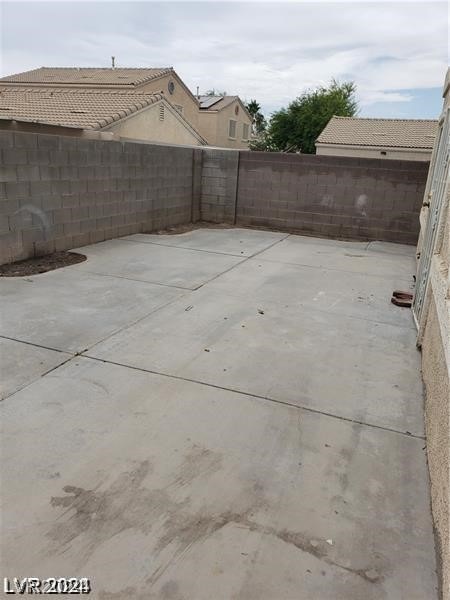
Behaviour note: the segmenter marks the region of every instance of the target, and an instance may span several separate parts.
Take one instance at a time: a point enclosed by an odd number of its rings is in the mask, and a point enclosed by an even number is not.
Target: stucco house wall
[[[209,145],[222,148],[243,149],[248,149],[249,142],[251,134],[251,127],[252,121],[241,101],[237,97],[234,101],[219,110],[206,110],[204,109],[199,111],[199,132],[207,141]],[[230,120],[236,121],[236,135],[233,139],[229,135],[229,128]],[[243,132],[244,124],[248,125],[248,140],[243,139]],[[239,111],[236,116],[236,109]]]
[[[430,161],[432,150],[421,150],[401,149],[389,147],[383,148],[369,148],[361,146],[329,145],[321,143],[316,143],[316,152],[318,155],[337,156],[344,156],[366,158],[378,158],[390,160],[402,160],[425,161]]]
[[[194,128],[198,130],[199,120],[199,104],[197,100],[178,76],[173,72],[139,86],[138,91],[152,92],[153,93],[162,92],[170,103],[176,107],[182,107],[182,114]],[[174,84],[172,95],[169,90],[170,81]]]
[[[216,112],[208,111],[199,111],[198,120],[198,130],[201,135],[206,139],[209,145],[216,145],[217,135],[218,117]]]
[[[450,537],[449,533],[450,487],[450,385],[450,274],[450,187],[448,167],[443,190],[443,202],[440,217],[437,223],[435,242],[432,254],[425,297],[418,325],[418,343],[422,351],[422,371],[425,388],[425,421],[427,441],[427,452],[430,475],[432,508],[436,535],[437,550],[440,556],[440,562],[443,600],[450,600]],[[433,153],[423,206],[420,217],[421,232],[417,249],[418,256],[424,249],[423,244],[430,216],[429,200],[433,210],[433,194],[430,198],[431,175],[437,160],[445,160],[445,156],[438,157],[436,148]],[[444,88],[444,106],[442,114],[442,122],[450,118],[450,70],[449,68]],[[448,151],[448,139],[443,149]]]
[[[192,128],[178,117],[176,109],[168,105],[168,103],[162,101],[152,105],[141,111],[133,114],[117,123],[103,130],[112,132],[115,137],[128,138],[128,139],[161,142],[180,145],[203,145],[200,138]]]
[[[249,140],[243,140],[243,127],[244,123],[249,125],[249,137],[251,130],[251,120],[248,116],[241,102],[237,99],[217,113],[217,132],[216,145],[219,147],[241,149],[247,149],[248,147]],[[229,122],[231,118],[237,122],[236,129],[236,137],[233,139],[229,137]],[[238,115],[234,114],[237,106],[239,110]]]

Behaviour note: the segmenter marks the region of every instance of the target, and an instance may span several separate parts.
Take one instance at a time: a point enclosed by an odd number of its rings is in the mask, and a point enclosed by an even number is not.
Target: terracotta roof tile
[[[341,117],[334,116],[329,122],[317,139],[317,143],[344,145],[409,148],[432,149],[437,130],[438,120],[383,119],[371,118]]]
[[[29,90],[22,88],[11,89],[5,88],[0,91],[0,119],[27,121],[83,129],[100,129],[162,99],[164,95],[158,94],[139,94],[135,92],[119,91],[102,92],[74,90],[60,92],[49,89],[37,89]]]
[[[9,75],[0,79],[0,84],[38,84],[48,86],[68,85],[81,86],[87,86],[91,85],[100,86],[126,86],[130,87],[137,86],[172,71],[171,67],[153,68],[65,68],[42,67],[40,68],[17,74]]]

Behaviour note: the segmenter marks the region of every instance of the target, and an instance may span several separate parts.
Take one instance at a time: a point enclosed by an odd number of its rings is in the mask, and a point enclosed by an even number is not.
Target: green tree
[[[266,120],[264,116],[261,111],[261,105],[255,100],[253,99],[248,102],[245,105],[252,118],[252,131],[253,135],[259,136],[265,131],[266,127]]]
[[[358,110],[358,105],[355,97],[356,85],[352,82],[340,83],[333,79],[328,87],[322,86],[316,89],[307,91],[284,108],[272,114],[265,141],[267,151],[298,151],[311,154],[315,153],[315,141],[328,123],[332,116],[354,116]]]
[[[226,96],[226,91],[218,91],[213,88],[209,90],[208,89],[205,93],[205,96],[222,96],[222,97]]]

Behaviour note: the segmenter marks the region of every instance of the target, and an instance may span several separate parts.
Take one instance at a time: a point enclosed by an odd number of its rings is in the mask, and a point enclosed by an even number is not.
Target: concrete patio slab
[[[68,354],[46,349],[0,337],[0,399],[2,400],[33,381],[45,373],[66,361],[71,356]],[[22,365],[23,368],[17,369],[18,365]]]
[[[143,369],[170,374],[333,414],[344,418],[423,436],[422,389],[420,379],[410,374],[420,372],[420,356],[415,347],[415,331],[409,328],[342,316],[268,301],[261,305],[250,298],[246,300],[204,289],[179,300],[97,345],[88,352],[90,356]]]
[[[420,600],[436,597],[436,584],[426,462],[421,440],[217,389],[77,357],[2,403],[2,461],[4,468],[2,552],[5,572],[45,577],[49,574],[91,577],[94,599],[171,598],[266,600],[301,598],[305,600],[374,600],[400,598]]]
[[[411,245],[397,244],[386,242],[377,241],[373,241],[368,243],[367,247],[367,251],[372,252],[370,251],[392,254],[409,256],[415,258],[416,254],[416,247]]]
[[[399,252],[395,253],[383,251],[367,251],[367,243],[329,240],[292,235],[275,246],[265,251],[261,257],[265,260],[269,260],[310,266],[358,273],[369,273],[373,275],[397,277],[399,281],[411,282],[416,270],[414,254]]]
[[[0,287],[2,298],[2,318],[0,324],[0,335],[40,345],[73,353],[82,351],[111,334],[141,318],[160,306],[184,294],[184,290],[107,276],[97,275],[78,270],[75,265],[62,270],[53,271],[25,278],[3,278],[0,282]]]
[[[213,251],[213,239],[194,230],[186,238],[192,249],[142,241],[117,240],[83,248],[87,262],[34,277],[0,280],[3,305],[0,335],[41,345],[47,361],[54,360],[45,348],[58,348],[74,354],[65,364],[44,373],[38,355],[17,347],[23,361],[10,377],[24,387],[0,403],[2,479],[1,553],[4,576],[90,577],[93,600],[294,600],[431,600],[437,597],[437,581],[423,425],[420,363],[409,311],[389,304],[392,288],[409,286],[414,263],[411,253],[382,247],[293,236],[278,240],[261,230],[255,238],[234,231],[227,242],[225,229]]]
[[[178,287],[184,289],[195,289],[240,262],[243,258],[224,254],[199,252],[191,249],[178,248],[145,243],[119,240],[111,240],[106,242],[77,249],[88,257],[88,260],[73,267],[81,271],[105,274],[140,281]]]
[[[268,261],[264,260],[264,255],[260,255],[254,259],[242,263],[209,284],[208,289],[215,290],[247,300],[251,298],[262,306],[268,301],[296,307],[303,312],[307,309],[321,310],[331,314],[341,315],[407,327],[415,328],[410,311],[397,307],[391,303],[392,291],[399,286],[399,279],[393,275],[381,276],[374,276],[369,273],[337,272],[332,269],[314,267]],[[413,286],[411,282],[401,281],[401,288],[413,292]]]
[[[229,254],[237,256],[251,256],[266,249],[274,243],[287,237],[287,233],[272,232],[238,228],[230,229],[209,228],[205,229],[198,229],[177,235],[145,234],[135,234],[120,239],[127,240],[200,250],[219,253]]]

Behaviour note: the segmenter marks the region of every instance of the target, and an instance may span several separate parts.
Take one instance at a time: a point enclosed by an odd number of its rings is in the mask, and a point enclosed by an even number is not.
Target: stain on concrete
[[[200,475],[207,476],[220,469],[222,463],[222,459],[221,455],[209,449],[194,444],[184,457],[183,462],[179,470],[179,473],[174,480],[174,485],[183,486],[187,484]]]
[[[168,523],[176,519],[189,500],[175,501],[169,496],[169,490],[190,484],[198,476],[208,476],[220,468],[221,464],[220,454],[193,444],[174,474],[174,478],[166,488],[153,490],[143,486],[143,482],[153,469],[150,460],[141,461],[134,469],[121,473],[107,489],[87,489],[71,485],[64,486],[63,491],[68,495],[51,498],[50,502],[53,507],[66,509],[47,533],[50,544],[50,554],[59,553],[66,550],[68,545],[82,535],[83,552],[80,557],[80,566],[86,562],[98,546],[120,533],[132,528],[147,534],[158,519],[165,516]]]
[[[51,506],[66,509],[47,533],[50,544],[50,554],[65,552],[75,539],[81,544],[79,567],[85,564],[96,549],[109,539],[128,529],[136,529],[147,535],[156,521],[161,525],[162,530],[157,539],[154,551],[155,556],[161,555],[159,565],[146,581],[148,590],[174,562],[193,546],[212,536],[228,525],[235,525],[263,535],[273,536],[283,542],[311,555],[329,565],[346,571],[371,583],[376,583],[384,579],[378,566],[370,565],[360,570],[341,563],[335,557],[338,549],[327,544],[325,539],[318,539],[304,533],[260,525],[253,517],[257,508],[261,507],[263,487],[253,481],[246,496],[247,508],[240,511],[228,511],[213,515],[206,509],[193,514],[188,512],[189,498],[177,501],[172,498],[170,493],[175,488],[188,485],[198,477],[209,477],[222,467],[222,455],[194,444],[189,450],[174,474],[173,480],[163,489],[149,489],[142,484],[152,470],[152,464],[148,459],[138,463],[134,469],[122,473],[106,490],[88,489],[71,485],[64,486],[65,496],[51,497]],[[105,592],[100,598],[113,600],[126,597],[141,598],[139,591],[132,589],[111,594]],[[166,587],[164,598],[179,598],[173,585]]]
[[[175,559],[186,552],[191,546],[211,536],[229,524],[233,524],[264,535],[271,535],[286,543],[291,545],[300,550],[309,554],[331,566],[342,569],[371,583],[377,583],[383,579],[381,572],[372,566],[361,569],[352,568],[341,563],[329,555],[330,551],[333,555],[337,550],[330,548],[326,540],[316,539],[303,533],[291,531],[286,529],[278,530],[272,527],[264,526],[248,518],[251,508],[243,513],[226,512],[218,515],[209,515],[205,514],[191,516],[182,513],[173,515],[172,519],[168,519],[165,524],[166,532],[158,541],[157,552],[161,552],[170,544],[175,544],[175,549],[172,557]],[[146,582],[151,585],[162,575],[170,564],[166,563],[163,568],[157,570]]]

